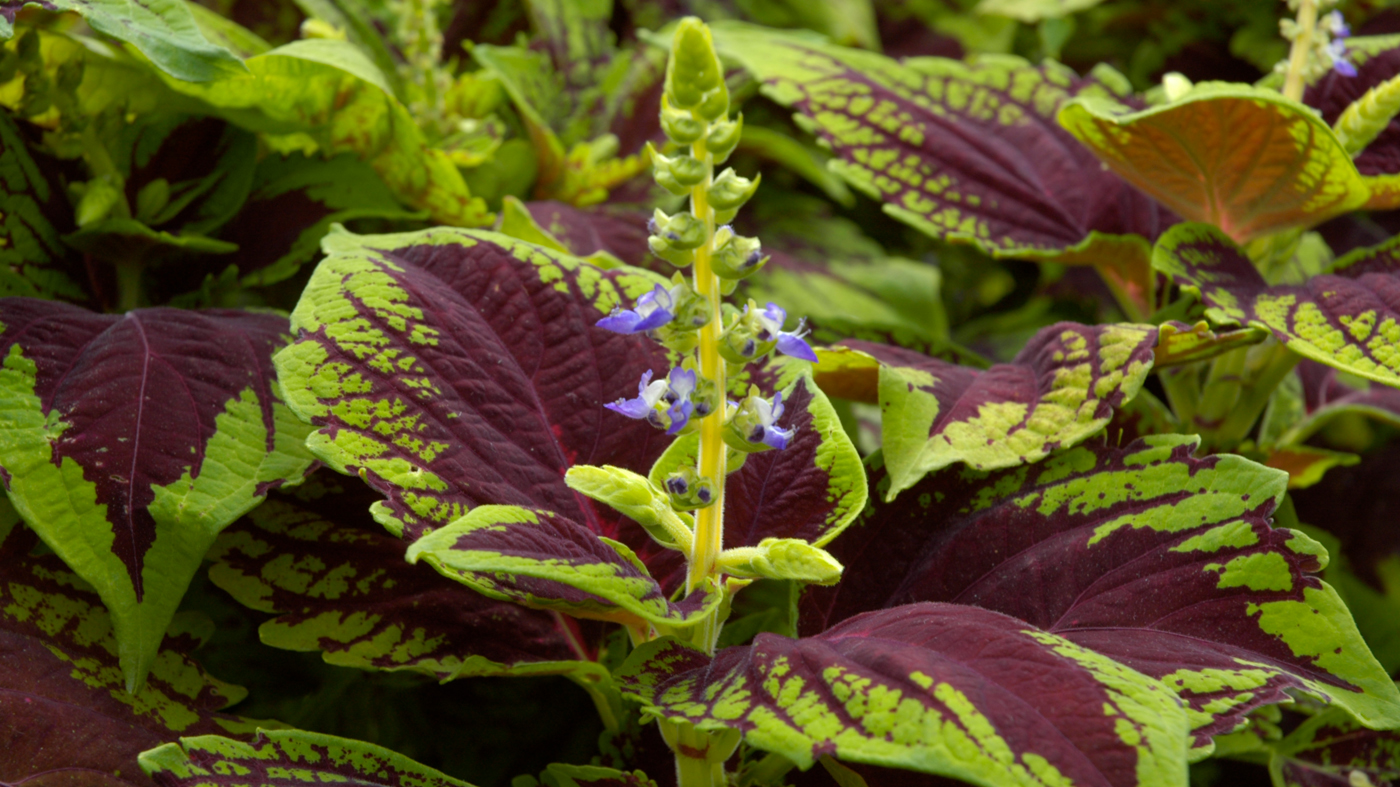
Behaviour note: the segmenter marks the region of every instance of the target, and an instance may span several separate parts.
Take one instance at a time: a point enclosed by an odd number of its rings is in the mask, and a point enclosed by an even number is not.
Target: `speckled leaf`
[[[294,274],[302,264],[311,260],[319,250],[320,241],[334,223],[346,223],[362,219],[405,220],[426,218],[426,213],[405,210],[369,165],[346,153],[327,160],[294,153],[287,156],[268,155],[257,166],[249,198],[219,234],[220,239],[237,244],[239,249],[225,261],[238,267],[241,284],[249,287],[276,283]]]
[[[1077,95],[1112,95],[1106,86],[1052,63],[1037,67],[1013,58],[985,58],[971,64],[938,58],[917,58],[901,63],[874,53],[830,45],[812,37],[722,22],[713,26],[720,51],[752,73],[770,98],[797,111],[796,118],[838,156],[832,165],[853,186],[882,201],[887,212],[940,239],[974,243],[992,255],[1097,265],[1120,289],[1145,308],[1150,287],[1147,244],[1175,218],[1109,171],[1053,120],[1062,103]]]
[[[519,506],[478,506],[465,516],[414,541],[405,555],[409,562],[425,561],[445,576],[451,577],[490,597],[585,618],[604,620],[635,626],[658,624],[674,628],[696,624],[713,612],[721,597],[713,587],[693,593],[679,604],[670,602],[661,586],[631,549],[619,542],[598,536],[578,523],[551,512]]]
[[[1270,528],[1269,519],[1286,486],[1286,474],[1228,454],[1193,459],[1197,438],[1169,435],[1146,438],[1122,448],[1088,444],[1061,452],[1040,464],[988,473],[953,467],[928,477],[891,504],[875,502],[829,549],[848,569],[839,587],[811,589],[803,600],[802,631],[816,632],[857,613],[921,601],[970,605],[1004,613],[1165,682],[1186,701],[1199,754],[1208,750],[1210,736],[1231,731],[1254,706],[1287,701],[1286,689],[1315,694],[1343,706],[1372,726],[1400,723],[1400,694],[1371,655],[1336,592],[1313,574],[1325,566],[1326,552],[1301,532]],[[871,463],[877,490],[890,483],[875,460]]]
[[[1153,266],[1172,277],[1182,287],[1198,295],[1207,307],[1206,316],[1216,324],[1256,326],[1267,329],[1291,350],[1307,358],[1390,386],[1400,386],[1400,257],[1363,250],[1338,260],[1328,273],[1314,276],[1302,285],[1268,285],[1243,251],[1218,229],[1201,223],[1176,226],[1162,237],[1154,251]]]
[[[331,783],[383,787],[472,787],[465,783],[383,747],[366,742],[300,730],[259,730],[256,736],[246,742],[213,735],[181,738],[178,743],[168,743],[141,754],[140,767],[161,787],[302,787],[308,783],[325,784]]]
[[[806,374],[783,390],[784,415],[777,424],[795,431],[795,437],[783,451],[768,451],[749,455],[741,468],[726,477],[724,548],[755,546],[765,538],[797,538],[822,547],[836,537],[865,507],[867,495],[866,475],[860,457],[826,396],[811,380]],[[661,489],[667,476],[683,464],[694,466],[698,445],[698,433],[679,437],[651,469],[650,480]]]
[[[387,534],[370,518],[363,496],[314,480],[294,496],[276,494],[220,535],[209,555],[211,580],[241,603],[279,616],[262,624],[258,633],[265,644],[300,651],[321,651],[327,663],[370,669],[415,671],[443,680],[474,675],[566,671],[559,661],[583,666],[597,648],[596,638],[565,617],[493,600],[404,560],[405,542]],[[347,485],[364,486],[347,478]]]
[[[73,253],[59,240],[62,234],[72,229],[72,208],[64,194],[52,159],[29,150],[14,122],[7,113],[0,113],[0,296],[24,296],[84,301],[86,293],[76,282],[70,262]]]
[[[223,48],[210,43],[200,31],[188,7],[180,0],[25,0],[4,0],[0,5],[0,40],[10,39],[16,15],[25,6],[37,6],[53,11],[75,11],[96,31],[132,44],[156,65],[175,78],[195,82],[204,82],[246,72],[239,58]]]
[[[1365,729],[1340,710],[1329,710],[1308,719],[1272,748],[1269,769],[1277,787],[1388,787],[1400,781],[1400,731],[1381,732]]]
[[[761,633],[752,646],[727,648],[712,658],[670,639],[639,646],[619,673],[627,691],[653,706],[656,715],[708,729],[739,728],[750,745],[780,753],[806,769],[820,756],[939,774],[987,787],[1017,784],[1153,785],[1185,787],[1187,719],[1176,697],[1159,682],[1060,637],[1003,614],[965,605],[922,603],[854,617],[817,636],[797,640]]]
[[[518,505],[552,512],[600,535],[622,539],[617,515],[572,492],[563,481],[571,464],[613,465],[644,471],[662,451],[668,438],[648,425],[607,412],[603,403],[636,395],[637,382],[647,369],[663,376],[669,367],[664,350],[645,337],[620,335],[594,326],[614,305],[632,301],[664,279],[635,269],[601,270],[570,257],[489,232],[443,229],[381,237],[334,233],[324,242],[329,256],[317,267],[291,319],[301,337],[275,358],[289,405],[318,428],[307,441],[312,451],[335,470],[360,476],[389,499],[375,506],[376,519],[411,540],[429,529],[448,525],[478,504]]]
[[[959,462],[980,469],[995,469],[1039,461],[1057,449],[1076,444],[1103,428],[1118,407],[1135,397],[1152,367],[1157,331],[1153,326],[1124,324],[1090,326],[1061,322],[1038,331],[1010,364],[998,364],[983,372],[887,345],[851,341],[823,353],[817,368],[817,384],[827,387],[826,371],[840,376],[834,396],[849,388],[864,395],[849,397],[867,402],[874,382],[883,416],[882,441],[891,482],[886,492],[890,499],[929,473]],[[850,356],[853,352],[868,355],[869,361]]]
[[[309,430],[284,407],[272,375],[271,353],[286,340],[287,320],[275,315],[222,310],[196,312],[165,308],[136,310],[123,315],[96,314],[77,307],[30,299],[0,300],[0,346],[6,354],[0,376],[0,476],[21,515],[71,568],[95,587],[111,612],[129,687],[136,688],[151,665],[170,619],[198,565],[219,531],[261,501],[271,487],[300,480],[314,460],[302,445]]]
[[[1224,83],[1203,84],[1176,101],[1142,111],[1100,98],[1084,98],[1070,103],[1059,112],[1059,121],[1116,172],[1187,220],[1213,223],[1239,242],[1290,228],[1310,226],[1367,204],[1371,192],[1329,125],[1311,111],[1271,90]]]
[[[395,98],[382,73],[351,43],[326,39],[299,40],[245,61],[250,74],[204,84],[165,79],[166,86],[179,93],[206,101],[230,121],[246,129],[263,132],[263,140],[280,153],[319,152],[325,155],[352,153],[373,167],[396,197],[411,208],[427,211],[436,222],[459,226],[485,226],[494,218],[480,198],[472,195],[456,166],[444,151],[430,147],[407,108]]]
[[[1368,90],[1400,74],[1400,50],[1392,46],[1372,55],[1365,52],[1366,46],[1364,39],[1357,38],[1348,41],[1348,55],[1357,67],[1357,76],[1350,77],[1329,69],[1325,75],[1306,89],[1303,99],[1304,103],[1318,110],[1329,125],[1334,124],[1346,108],[1366,94]],[[1354,159],[1355,166],[1365,176],[1380,176],[1400,174],[1400,120],[1392,118],[1385,129],[1364,149]]]
[[[0,782],[7,784],[77,784],[116,787],[149,785],[137,769],[137,754],[181,734],[218,733],[240,735],[253,731],[251,722],[215,711],[242,699],[246,691],[211,678],[186,655],[201,642],[197,621],[178,619],[167,635],[160,656],[143,688],[134,695],[127,694],[111,620],[99,599],[53,555],[35,556],[32,551],[39,540],[21,524],[8,504],[0,500],[0,652],[0,738],[6,745],[0,760]]]

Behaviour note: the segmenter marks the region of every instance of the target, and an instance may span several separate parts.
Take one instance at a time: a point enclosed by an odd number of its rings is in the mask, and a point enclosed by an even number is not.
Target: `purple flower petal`
[[[645,419],[652,412],[652,407],[642,397],[631,399],[620,399],[615,402],[604,404],[605,408],[633,419]]]
[[[639,332],[638,325],[643,322],[643,318],[635,312],[619,309],[598,321],[595,325],[606,330],[622,334],[631,334]]]
[[[761,442],[773,448],[781,450],[786,448],[794,434],[794,430],[790,429],[784,429],[774,426],[765,428]]]
[[[636,324],[632,331],[634,333],[649,331],[660,327],[670,322],[674,316],[672,312],[663,308],[657,308]]]
[[[680,399],[668,409],[667,414],[670,419],[671,424],[667,431],[667,435],[674,435],[681,431],[687,424],[693,409],[693,404],[687,399]]]
[[[799,333],[778,333],[776,348],[785,355],[816,363],[818,358],[813,350],[804,340]]]

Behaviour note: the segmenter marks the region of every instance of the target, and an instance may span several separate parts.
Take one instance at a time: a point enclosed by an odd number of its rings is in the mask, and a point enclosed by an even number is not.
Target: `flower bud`
[[[738,145],[742,135],[743,117],[740,113],[733,121],[723,121],[711,124],[706,137],[706,149],[712,155],[714,164],[722,164]]]
[[[748,396],[736,406],[726,423],[722,433],[723,439],[731,448],[746,453],[762,452],[772,448],[785,449],[794,435],[794,429],[778,427],[777,421],[784,413],[781,393],[776,394],[771,403],[762,397],[756,386],[751,386]]]
[[[691,213],[683,212],[668,216],[658,208],[648,226],[653,238],[662,239],[670,249],[694,250],[706,242],[706,225]]]
[[[671,107],[668,99],[663,95],[662,99],[661,122],[662,129],[670,140],[681,145],[689,145],[705,137],[708,127],[706,123],[693,117],[689,111],[678,109]]]
[[[694,468],[686,466],[668,476],[665,482],[665,488],[672,507],[679,511],[688,511],[707,507],[715,502],[716,494],[714,483],[709,479],[700,475]]]
[[[736,210],[748,201],[756,191],[761,182],[761,174],[751,180],[737,175],[732,168],[726,168],[714,181],[707,190],[707,196],[710,204],[718,210]]]
[[[719,559],[722,570],[743,577],[756,577],[776,579],[788,579],[824,585],[832,585],[839,581],[844,567],[825,550],[798,539],[765,538],[755,547],[726,550]]]
[[[721,279],[734,280],[742,279],[753,274],[763,267],[768,258],[761,255],[759,239],[735,235],[727,225],[716,231],[713,241],[712,269]]]
[[[673,38],[666,71],[665,94],[671,104],[680,109],[692,109],[702,104],[709,93],[724,86],[723,72],[713,46],[712,38],[708,28],[699,18],[687,17],[680,21]],[[724,99],[727,109],[727,94]]]

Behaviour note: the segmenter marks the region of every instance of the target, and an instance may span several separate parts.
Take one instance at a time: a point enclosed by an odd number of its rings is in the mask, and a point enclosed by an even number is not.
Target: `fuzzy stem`
[[[1275,344],[1252,370],[1245,391],[1217,431],[1214,442],[1224,447],[1233,447],[1246,437],[1268,403],[1273,393],[1283,379],[1302,358],[1282,344]]]
[[[688,568],[687,591],[692,593],[713,573],[723,540],[723,515],[727,452],[722,433],[726,412],[726,364],[718,353],[722,322],[720,282],[710,266],[714,231],[714,213],[708,203],[708,189],[712,182],[713,164],[703,138],[692,145],[692,156],[706,163],[710,174],[691,191],[692,213],[705,223],[706,240],[694,253],[694,285],[697,292],[708,301],[712,310],[711,320],[699,332],[698,357],[701,375],[714,383],[718,401],[713,411],[701,420],[699,442],[699,473],[714,482],[715,502],[697,512],[694,546]]]
[[[1285,97],[1294,101],[1301,101],[1303,96],[1305,71],[1312,48],[1312,42],[1317,20],[1317,0],[1301,0],[1296,20],[1298,27],[1297,36],[1292,42],[1283,91]]]

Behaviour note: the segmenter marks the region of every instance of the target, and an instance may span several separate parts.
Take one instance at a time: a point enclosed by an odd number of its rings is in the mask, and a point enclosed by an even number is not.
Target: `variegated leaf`
[[[95,587],[112,613],[129,688],[136,689],[151,665],[171,616],[216,534],[262,500],[270,489],[302,478],[314,460],[302,444],[309,430],[283,405],[272,371],[271,353],[285,342],[286,319],[273,314],[217,310],[139,309],[117,316],[46,301],[15,298],[0,301],[0,346],[6,354],[0,373],[0,469],[11,500],[24,518],[71,568]]]
[[[1340,704],[1374,727],[1400,723],[1400,694],[1372,656],[1335,591],[1314,575],[1326,565],[1326,551],[1302,533],[1270,527],[1269,520],[1286,487],[1287,475],[1230,454],[1193,458],[1197,438],[1165,434],[1119,448],[1087,444],[1059,453],[1039,464],[990,473],[951,467],[928,477],[890,504],[876,502],[829,549],[846,567],[846,579],[836,588],[811,588],[803,600],[802,631],[814,633],[857,613],[923,601],[970,605],[1003,613],[1165,682],[1186,701],[1199,754],[1209,749],[1211,736],[1233,730],[1253,707],[1289,700],[1285,690],[1301,690]],[[876,489],[891,483],[873,461]]]
[[[159,787],[300,787],[308,783],[373,785],[377,787],[467,787],[471,785],[423,765],[393,751],[367,742],[299,730],[259,730],[256,736],[246,742],[213,735],[181,738],[178,743],[168,743],[141,754],[140,766]]]
[[[405,553],[408,562],[426,561],[441,573],[494,598],[584,618],[607,620],[631,626],[661,625],[676,628],[700,623],[721,600],[716,587],[693,593],[680,603],[672,603],[642,561],[625,544],[598,536],[580,524],[551,512],[514,506],[479,506],[463,517],[416,540]]]
[[[1358,724],[1345,713],[1334,709],[1310,717],[1272,748],[1269,766],[1275,785],[1279,787],[1388,787],[1400,782],[1400,732],[1370,730]]]
[[[407,543],[385,533],[368,515],[368,494],[349,493],[331,479],[314,479],[294,495],[276,495],[220,535],[209,555],[211,580],[244,605],[278,616],[259,627],[260,640],[275,647],[301,651],[321,651],[328,663],[365,669],[415,671],[443,680],[474,675],[564,673],[596,668],[597,632],[567,618],[491,599],[404,560]]]
[[[1142,110],[1099,97],[1081,98],[1065,106],[1059,113],[1060,122],[1117,173],[1188,220],[1212,223],[1240,242],[1289,228],[1313,226],[1331,217],[1366,205],[1372,194],[1332,129],[1311,111],[1271,90],[1221,83],[1201,85],[1183,97],[1166,104]]]
[[[1040,330],[1012,361],[983,371],[961,366],[891,346],[854,341],[821,352],[816,381],[834,395],[881,404],[884,454],[890,480],[886,493],[890,499],[929,473],[959,462],[980,469],[997,469],[1040,460],[1059,448],[1074,445],[1106,426],[1115,409],[1135,397],[1152,367],[1158,330],[1152,326],[1125,324],[1094,326],[1060,323]]]
[[[634,652],[619,674],[628,692],[651,705],[657,716],[707,729],[739,728],[750,745],[781,754],[807,769],[821,756],[942,775],[988,787],[1011,784],[1186,785],[1187,719],[1176,697],[1161,683],[1065,639],[1003,614],[965,605],[921,603],[855,616],[816,636],[796,640],[761,633],[753,645],[725,649],[712,658],[670,639],[647,643]]]
[[[1154,267],[1172,277],[1182,287],[1198,295],[1207,306],[1207,317],[1217,324],[1257,326],[1268,330],[1292,351],[1326,365],[1388,385],[1400,387],[1400,260],[1393,254],[1394,244],[1356,252],[1337,261],[1327,273],[1312,277],[1300,285],[1268,285],[1243,250],[1218,229],[1203,223],[1176,226],[1160,239],[1153,258]]]
[[[1377,52],[1370,52],[1367,38],[1348,39],[1347,55],[1356,66],[1358,74],[1350,77],[1330,69],[1318,81],[1307,88],[1303,97],[1304,103],[1320,111],[1323,121],[1333,125],[1347,108],[1373,88],[1400,74],[1400,48],[1394,48],[1394,42]],[[1384,129],[1353,159],[1358,171],[1367,176],[1400,175],[1400,121],[1391,118]]]
[[[0,760],[0,782],[7,784],[82,784],[143,787],[149,783],[138,774],[137,754],[181,734],[245,735],[252,732],[252,722],[216,711],[242,699],[247,692],[212,678],[187,656],[201,641],[199,621],[181,618],[170,628],[147,681],[136,694],[128,694],[111,619],[98,597],[54,555],[36,556],[37,537],[25,528],[10,505],[0,500],[0,662],[0,738],[6,745]]]
[[[797,111],[796,119],[836,153],[832,166],[852,185],[884,203],[886,212],[938,238],[975,244],[992,255],[1098,266],[1121,293],[1149,311],[1148,243],[1176,218],[1113,173],[1100,168],[1094,156],[1054,122],[1055,112],[1077,95],[1114,95],[1106,86],[1051,62],[1038,67],[1013,58],[986,58],[969,63],[939,58],[918,58],[899,62],[874,53],[831,45],[811,37],[728,23],[713,25],[717,47],[759,79],[766,96]]]

